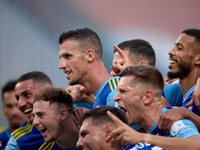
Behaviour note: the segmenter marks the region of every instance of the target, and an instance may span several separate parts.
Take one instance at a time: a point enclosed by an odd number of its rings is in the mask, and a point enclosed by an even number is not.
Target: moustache
[[[169,60],[171,60],[177,62],[177,58],[176,60],[172,55],[169,55]]]

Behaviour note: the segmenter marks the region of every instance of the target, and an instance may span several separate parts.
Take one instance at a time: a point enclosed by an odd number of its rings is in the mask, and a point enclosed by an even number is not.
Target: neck
[[[143,121],[140,122],[142,123],[138,124],[147,132],[149,131],[158,119],[160,115],[163,108],[163,106],[160,102],[159,106],[158,104],[155,104],[153,107],[153,105],[150,107],[149,107],[144,111],[142,119]]]
[[[186,94],[189,89],[193,87],[196,83],[197,78],[199,77],[199,73],[197,72],[199,72],[198,68],[196,68],[194,69],[190,72],[188,76],[182,79],[180,79],[179,83],[180,83],[183,96]]]
[[[60,136],[56,139],[56,143],[61,147],[64,148],[75,147],[76,145],[77,140],[78,142],[78,129],[73,122],[74,121],[71,121],[67,120],[61,129],[61,131]]]
[[[107,71],[103,64],[98,64],[100,65],[92,66],[91,68],[89,73],[88,73],[89,75],[87,80],[84,80],[86,81],[82,84],[89,92],[93,94],[102,86],[105,81],[112,77]]]
[[[14,128],[10,127],[9,130],[10,134],[11,133],[17,129],[19,128]],[[20,127],[20,126],[19,125],[19,127]]]

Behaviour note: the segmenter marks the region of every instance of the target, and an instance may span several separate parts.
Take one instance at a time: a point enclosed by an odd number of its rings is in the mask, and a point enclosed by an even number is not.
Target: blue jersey
[[[146,143],[137,143],[139,144],[135,144],[122,148],[122,150],[166,150],[164,149],[159,147]]]
[[[90,110],[93,109],[93,104],[85,101],[82,101],[78,102],[74,102],[74,109],[78,107],[82,107],[86,108]]]
[[[187,92],[183,97],[179,81],[178,80],[174,82],[165,86],[164,89],[163,93],[162,95],[166,98],[170,105],[175,106],[182,106],[187,108],[191,111],[199,116],[200,116],[200,112],[196,107],[194,103],[193,105],[188,107],[188,106],[185,105],[191,100],[194,89],[195,86],[194,85],[191,89],[190,88]]]
[[[2,143],[2,147],[0,147],[0,150],[4,150],[7,143],[11,135],[10,134],[9,129],[6,130],[0,133],[0,140]]]
[[[63,148],[60,147],[60,145],[59,147],[55,141],[53,141],[48,143],[46,142],[38,149],[41,150],[78,150],[78,148],[77,147]]]
[[[40,131],[34,126],[26,121],[22,126],[14,131],[11,135],[11,137],[8,142],[6,148],[6,150],[35,150],[39,149],[40,146],[44,143],[44,139]]]
[[[183,120],[179,120],[175,122],[174,122],[171,128],[170,133],[168,136],[169,137],[174,137],[187,138],[191,136],[198,135],[200,136],[200,135],[197,128],[194,124],[194,123],[187,119],[181,119]],[[167,136],[156,126],[156,122],[148,132],[150,134],[165,136]],[[169,109],[174,109],[172,108],[177,109],[173,107],[165,107],[164,109],[163,107],[161,114],[168,110]]]
[[[117,88],[119,81],[120,77],[114,77],[109,79],[98,89],[98,91],[94,94],[95,100],[93,106],[93,108],[96,108],[100,106],[104,106],[108,104],[107,103],[110,101],[114,101],[113,102],[115,101],[113,99],[116,93],[115,91],[114,93],[114,89],[118,89]]]
[[[164,86],[164,88],[162,96],[165,97],[168,102],[171,106],[182,106],[182,99],[183,97],[180,84],[179,85],[179,80],[178,80],[174,81],[174,82]]]

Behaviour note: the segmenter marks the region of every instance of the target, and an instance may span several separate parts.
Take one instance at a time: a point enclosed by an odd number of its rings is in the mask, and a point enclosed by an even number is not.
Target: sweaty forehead
[[[182,33],[177,39],[175,43],[176,44],[180,43],[181,44],[184,46],[188,44],[191,44],[195,39],[195,37],[187,35],[188,34]]]
[[[29,79],[31,80],[27,80],[20,82],[18,82],[15,87],[15,92],[16,94],[20,94],[25,91],[29,91],[34,89],[33,80]]]

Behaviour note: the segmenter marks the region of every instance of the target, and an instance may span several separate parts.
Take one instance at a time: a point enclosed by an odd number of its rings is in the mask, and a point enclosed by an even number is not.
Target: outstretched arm
[[[160,115],[159,119],[158,120],[156,125],[159,129],[163,130],[166,135],[168,135],[172,126],[172,124],[178,120],[184,119],[188,119],[194,123],[200,132],[200,117],[189,110],[187,108],[183,107],[177,107],[179,108],[171,109],[167,110],[167,111]]]
[[[110,117],[117,125],[117,129],[114,129],[112,133],[114,138],[119,141],[122,145],[126,145],[127,144],[129,145],[139,143],[147,143],[164,148],[170,150],[175,150],[173,149],[180,150],[187,150],[189,149],[196,150],[200,149],[200,136],[197,135],[193,136],[190,137],[186,139],[184,138],[176,138],[160,136],[152,135],[153,134],[140,133],[134,130],[120,120],[110,112],[108,111],[107,113]]]

